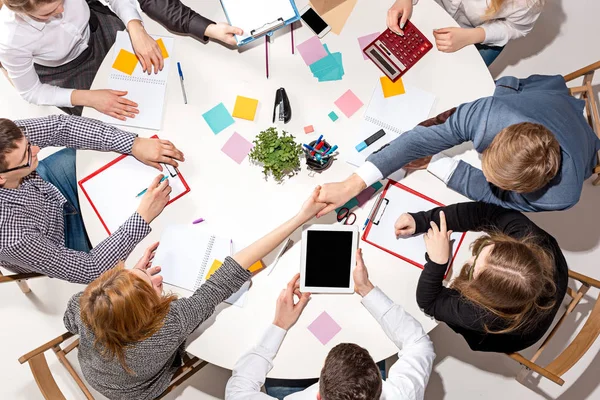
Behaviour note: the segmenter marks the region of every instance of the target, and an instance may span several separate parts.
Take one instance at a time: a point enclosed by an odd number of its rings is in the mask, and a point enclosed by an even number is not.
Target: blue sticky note
[[[215,135],[217,134],[234,123],[235,121],[226,108],[222,102],[216,106],[202,115],[204,119],[211,129]]]
[[[333,121],[335,121],[339,118],[335,112],[333,111],[328,114],[329,118]]]
[[[324,46],[328,55],[321,59],[310,65],[311,72],[313,73],[313,76],[317,78],[319,82],[340,80],[344,74],[344,71],[342,61],[342,56],[341,52],[331,53],[326,44]]]

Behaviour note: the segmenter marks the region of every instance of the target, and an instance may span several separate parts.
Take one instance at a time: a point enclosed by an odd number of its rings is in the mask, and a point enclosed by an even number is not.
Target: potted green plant
[[[253,142],[254,146],[249,155],[250,160],[256,163],[262,164],[266,180],[271,173],[277,182],[281,183],[286,176],[294,175],[300,168],[300,157],[302,154],[301,145],[295,142],[294,137],[285,131],[280,135],[275,127],[271,127],[266,130],[260,132]]]

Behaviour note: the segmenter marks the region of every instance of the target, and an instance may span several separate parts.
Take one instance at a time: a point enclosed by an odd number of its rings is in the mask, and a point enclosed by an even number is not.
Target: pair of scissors
[[[337,221],[339,222],[343,222],[344,225],[351,225],[355,223],[356,219],[356,214],[350,211],[350,209],[346,207],[341,207],[337,213]]]

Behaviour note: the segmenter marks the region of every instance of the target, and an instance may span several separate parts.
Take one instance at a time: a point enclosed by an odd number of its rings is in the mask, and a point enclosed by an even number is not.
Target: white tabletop
[[[363,60],[356,37],[384,30],[388,1],[362,1],[358,2],[340,36],[329,33],[323,40],[332,52],[342,51],[345,75],[341,81],[318,83],[297,52],[292,56],[289,29],[283,29],[272,38],[270,48],[270,79],[265,79],[264,40],[244,47],[240,53],[212,43],[204,45],[191,38],[176,36],[172,62],[182,62],[189,104],[184,105],[176,68],[171,68],[162,130],[158,132],[159,136],[173,141],[187,156],[180,169],[191,187],[191,192],[168,207],[152,224],[152,232],[134,251],[128,263],[132,265],[150,243],[158,240],[165,226],[176,223],[188,223],[200,217],[205,219],[204,228],[229,235],[238,246],[248,244],[274,228],[297,211],[304,200],[316,185],[345,179],[355,169],[343,160],[344,149],[351,149],[356,143],[355,135],[374,86],[379,83],[380,71],[369,60]],[[385,359],[398,351],[360,302],[360,296],[355,295],[314,295],[297,324],[288,333],[269,376],[277,378],[306,378],[318,376],[325,356],[332,347],[341,342],[353,342],[365,347],[376,360]],[[215,365],[231,369],[241,354],[252,347],[272,320],[277,296],[286,283],[300,268],[300,230],[293,235],[296,245],[286,253],[270,276],[263,273],[255,276],[245,306],[241,308],[224,304],[189,340],[189,352]],[[276,126],[293,134],[304,144],[324,133],[327,140],[339,145],[341,156],[326,172],[312,176],[303,165],[299,174],[279,185],[271,179],[265,181],[259,166],[251,165],[247,159],[239,166],[219,150],[234,131],[251,140],[257,133],[270,126],[275,92],[278,87],[285,87],[293,110],[292,122]],[[456,105],[492,94],[494,86],[492,78],[475,48],[471,46],[453,54],[445,54],[433,49],[402,79],[406,83],[434,93],[438,97],[430,115],[435,115]],[[420,311],[416,303],[415,290],[420,273],[419,269],[361,241],[371,280],[419,320],[428,332],[437,324]],[[236,119],[236,123],[217,135],[213,134],[200,115],[221,102],[232,112],[236,94],[260,100],[255,122]],[[432,29],[456,25],[452,18],[432,0],[421,0],[415,8],[412,21],[433,42]],[[427,172],[420,171],[404,179],[403,183],[445,204],[464,201],[464,197],[446,188],[442,183]],[[306,327],[325,309],[343,329],[326,345],[322,345]],[[112,153],[80,151],[77,160],[77,179],[85,177],[115,157]],[[82,212],[91,242],[96,245],[107,235],[85,198],[80,194]],[[350,88],[366,105],[349,120],[332,103]],[[218,21],[225,20],[219,2],[189,0],[185,3],[208,17]],[[110,53],[96,76],[93,88],[105,88],[110,67]],[[468,257],[468,245],[474,237],[469,234],[457,257],[455,265],[461,265]],[[146,18],[145,25],[151,34],[170,35],[161,26]],[[307,27],[294,30],[296,45],[312,35]],[[356,212],[360,226],[372,206],[370,202]],[[306,136],[302,128],[313,124],[317,132]],[[333,123],[327,115],[333,109],[341,118]],[[134,129],[140,136],[149,137],[157,132]],[[96,110],[85,109],[84,116],[98,117]],[[335,222],[333,213],[317,223]],[[268,266],[274,258],[275,252],[264,259]],[[307,2],[299,1],[300,8]]]

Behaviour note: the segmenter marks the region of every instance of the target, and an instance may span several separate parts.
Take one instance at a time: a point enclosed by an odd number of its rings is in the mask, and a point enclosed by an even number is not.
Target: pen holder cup
[[[307,167],[313,171],[320,172],[326,170],[332,164],[334,159],[333,155],[330,156],[325,160],[321,162],[311,156],[311,151],[303,147],[305,155]],[[331,148],[331,145],[326,141],[324,141],[324,146],[327,148]],[[309,143],[312,148],[316,144],[316,140]]]

